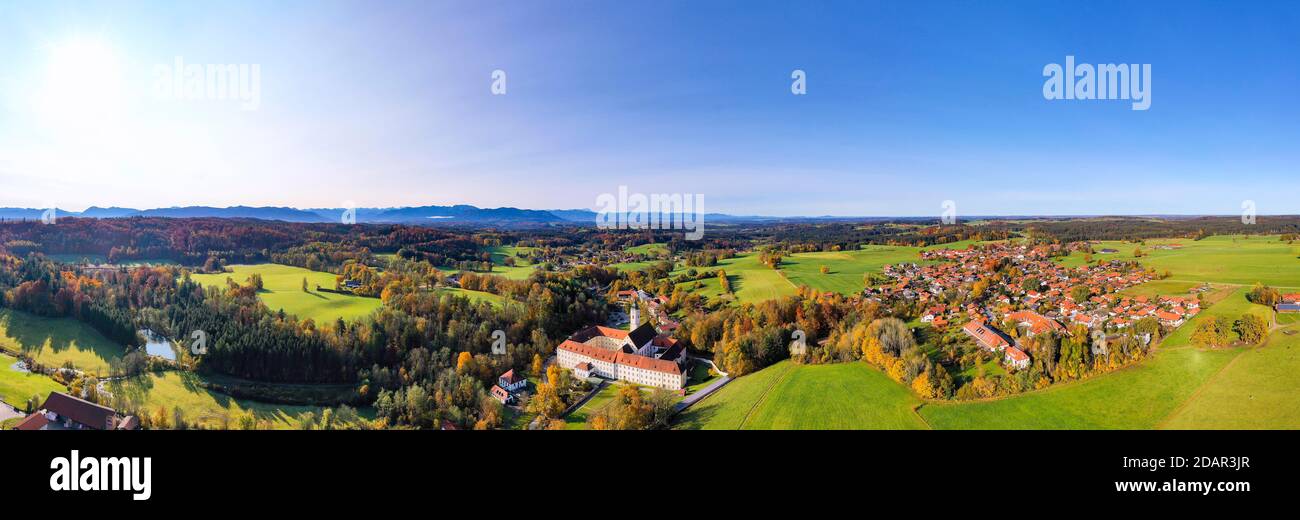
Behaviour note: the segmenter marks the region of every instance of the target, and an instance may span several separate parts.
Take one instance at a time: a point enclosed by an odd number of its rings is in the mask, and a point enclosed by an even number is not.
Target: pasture
[[[234,398],[224,394],[205,389],[200,384],[203,376],[188,372],[150,373],[123,380],[118,380],[107,383],[107,389],[114,394],[114,398],[125,400],[126,408],[143,413],[155,413],[161,406],[170,419],[173,408],[180,407],[187,422],[198,422],[205,428],[215,428],[225,426],[231,429],[238,428],[239,417],[250,413],[262,427],[273,429],[297,429],[300,415],[309,411],[319,417],[324,408],[312,406],[281,405]],[[373,412],[369,410],[359,410],[363,416]]]
[[[784,361],[753,374],[738,379],[683,413],[675,427],[681,429],[922,429],[927,426],[911,409],[921,402],[909,391],[863,363],[847,363],[823,365],[797,365],[789,361]]]
[[[1300,376],[1300,333],[1288,334],[1280,330],[1273,333],[1262,346],[1242,350],[1225,368],[1202,387],[1195,395],[1160,426],[1170,429],[1300,429]],[[1300,327],[1292,326],[1284,330],[1295,333]]]
[[[229,265],[230,272],[213,274],[194,274],[190,276],[195,282],[208,286],[225,287],[227,278],[241,285],[254,273],[261,274],[264,289],[258,296],[271,311],[282,310],[301,319],[312,319],[318,323],[333,322],[340,318],[349,321],[368,315],[382,305],[379,299],[319,291],[315,290],[317,286],[328,289],[335,288],[336,274],[314,271],[297,267],[277,264]],[[307,278],[309,292],[302,291],[302,281]]]
[[[783,258],[781,272],[790,282],[797,286],[808,286],[819,291],[834,292],[847,295],[860,293],[865,287],[864,275],[869,272],[880,272],[885,265],[907,262],[920,262],[919,248],[899,246],[878,246],[870,245],[856,251],[800,253],[793,254]],[[829,271],[824,274],[820,270],[824,265]]]
[[[40,364],[52,367],[62,367],[67,362],[79,369],[98,376],[108,375],[110,364],[126,353],[124,347],[113,342],[88,325],[71,318],[48,318],[9,309],[0,309],[0,347],[5,350],[30,356]]]
[[[1106,241],[1094,246],[1095,252],[1105,248],[1117,249],[1117,254],[1093,254],[1094,261],[1113,260],[1138,260],[1142,265],[1162,271],[1169,270],[1172,274],[1168,281],[1189,282],[1207,282],[1243,285],[1252,285],[1258,282],[1281,288],[1300,289],[1300,244],[1287,244],[1275,236],[1255,236],[1232,235],[1209,237],[1198,241],[1189,239],[1169,239],[1147,240],[1145,245],[1141,246],[1144,256],[1136,259],[1133,254],[1138,245],[1130,242]],[[1078,266],[1084,263],[1083,253],[1076,252],[1063,260],[1063,265]],[[1168,247],[1172,244],[1180,245],[1179,249],[1157,249],[1158,246]]]
[[[52,379],[44,375],[16,370],[13,365],[19,360],[9,355],[0,353],[0,400],[21,409],[28,398],[37,395],[42,401],[50,392],[59,391],[66,391],[65,387]]]

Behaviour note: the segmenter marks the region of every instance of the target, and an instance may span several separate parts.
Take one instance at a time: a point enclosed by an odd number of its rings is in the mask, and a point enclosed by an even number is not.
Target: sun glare
[[[100,41],[87,39],[75,39],[49,47],[43,85],[36,95],[34,106],[43,123],[60,130],[91,129],[109,129],[117,123],[124,106],[122,65],[113,48]]]

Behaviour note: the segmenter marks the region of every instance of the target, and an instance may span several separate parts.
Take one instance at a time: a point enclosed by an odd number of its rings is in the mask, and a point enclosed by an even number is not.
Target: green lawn
[[[223,416],[230,419],[230,428],[238,428],[238,418],[243,414],[252,413],[261,424],[276,429],[297,429],[299,415],[310,410],[319,418],[323,407],[270,404],[240,399],[199,387],[200,376],[192,373],[172,371],[159,374],[150,373],[129,379],[110,382],[107,389],[117,397],[123,399],[135,410],[152,413],[160,406],[165,408],[170,416],[171,410],[178,406],[182,408],[188,422],[198,421],[206,427],[216,428],[221,425]],[[362,409],[360,414],[365,417],[373,411]]]
[[[565,429],[574,430],[585,430],[591,428],[587,422],[591,414],[599,410],[611,402],[617,395],[620,389],[621,385],[617,383],[611,383],[603,388],[582,406],[575,410],[564,418],[566,425]]]
[[[1162,427],[1176,429],[1300,429],[1300,366],[1300,334],[1287,334],[1277,330],[1262,347],[1244,350],[1221,372],[1201,388],[1197,395],[1176,412]],[[1292,326],[1286,329],[1293,332],[1300,328]]]
[[[682,414],[675,427],[681,429],[922,429],[927,426],[910,410],[920,402],[907,390],[863,363],[846,363],[826,365],[797,365],[787,360],[753,374],[739,378]]]
[[[1275,236],[1254,236],[1234,235],[1209,237],[1198,241],[1187,239],[1170,239],[1148,240],[1142,248],[1145,256],[1135,259],[1145,266],[1152,267],[1162,272],[1169,269],[1172,273],[1171,281],[1206,282],[1252,285],[1258,282],[1277,287],[1300,288],[1300,245],[1285,244]],[[1093,260],[1134,260],[1135,243],[1108,241],[1094,246],[1095,252],[1108,247],[1119,251],[1114,254],[1093,254]],[[1077,252],[1063,260],[1063,265],[1076,266],[1083,264],[1083,255]],[[1181,244],[1183,248],[1172,250],[1157,250],[1154,245]]]
[[[191,275],[193,280],[204,285],[225,287],[227,277],[242,285],[252,273],[261,273],[264,289],[258,296],[272,311],[283,310],[302,319],[312,319],[318,323],[332,322],[340,318],[350,321],[369,314],[382,305],[379,299],[325,292],[314,290],[318,285],[329,290],[335,287],[336,275],[278,264],[230,265],[230,273]],[[308,279],[309,292],[302,291],[302,278]]]
[[[111,362],[124,355],[124,347],[113,342],[82,322],[69,318],[48,318],[8,309],[0,309],[0,346],[9,351],[20,352],[31,357],[43,365],[61,368],[65,362],[71,362],[76,368],[98,375],[107,375]]]
[[[66,391],[65,387],[47,376],[14,370],[13,365],[18,361],[14,357],[4,354],[0,354],[0,400],[22,409],[27,399],[34,395],[39,395],[42,401],[51,391]]]

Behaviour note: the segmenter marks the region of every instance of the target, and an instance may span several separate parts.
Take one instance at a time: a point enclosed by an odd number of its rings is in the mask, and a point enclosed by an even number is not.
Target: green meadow
[[[880,272],[884,265],[912,261],[919,262],[919,247],[867,246],[858,251],[800,253],[784,256],[780,269],[773,269],[761,263],[757,253],[744,253],[732,258],[719,261],[717,266],[696,270],[714,272],[720,269],[727,273],[735,297],[723,296],[719,281],[715,278],[700,280],[701,288],[693,289],[697,282],[686,282],[681,285],[711,299],[721,298],[741,303],[755,303],[794,294],[797,287],[807,286],[820,291],[855,294],[865,288],[864,273]],[[684,273],[686,268],[680,266],[671,274],[675,276]],[[829,272],[820,272],[823,265]]]
[[[753,374],[739,378],[683,413],[674,427],[682,429],[924,429],[927,425],[911,410],[921,402],[909,391],[863,363],[848,363],[824,365],[797,365],[789,361],[784,361]]]
[[[1198,241],[1189,239],[1170,239],[1148,240],[1141,248],[1144,255],[1139,258],[1134,258],[1136,244],[1128,242],[1106,241],[1094,246],[1095,252],[1105,248],[1117,249],[1117,254],[1093,254],[1093,261],[1118,259],[1139,261],[1143,265],[1162,271],[1168,270],[1173,274],[1169,281],[1196,282],[1209,282],[1244,285],[1252,285],[1258,282],[1277,287],[1300,289],[1300,244],[1288,244],[1279,240],[1277,236],[1254,236],[1232,235],[1209,237]],[[1083,253],[1076,252],[1063,260],[1063,265],[1074,266],[1084,265]],[[1180,244],[1182,248],[1162,250],[1154,246]]]
[[[869,272],[880,272],[885,265],[907,262],[915,262],[920,263],[919,248],[899,246],[874,246],[870,245],[856,251],[800,253],[790,255],[782,259],[781,273],[796,286],[808,286],[820,291],[835,292],[846,295],[857,294],[865,288],[864,275]],[[820,271],[824,265],[829,271],[824,274]]]
[[[48,318],[9,309],[0,309],[0,349],[29,356],[41,364],[52,367],[60,367],[69,362],[78,369],[97,375],[108,375],[110,364],[124,354],[124,347],[113,342],[88,325],[71,318]]]
[[[251,414],[264,426],[274,429],[296,429],[302,413],[313,412],[318,419],[324,408],[312,406],[301,406],[274,404],[234,398],[224,394],[208,390],[201,386],[202,376],[193,373],[172,371],[161,373],[151,373],[127,379],[108,382],[107,389],[117,398],[125,400],[129,408],[142,413],[154,413],[160,407],[166,409],[169,419],[174,408],[181,408],[188,422],[198,422],[205,427],[216,428],[228,423],[230,428],[237,428],[240,415]],[[373,414],[372,410],[363,409],[358,412],[363,417]]]
[[[209,286],[225,287],[227,278],[242,285],[253,273],[261,274],[264,289],[258,296],[271,311],[283,310],[302,319],[312,319],[318,323],[332,322],[340,318],[348,321],[368,315],[382,305],[379,299],[326,292],[316,290],[317,286],[328,289],[335,288],[336,274],[314,271],[297,267],[277,264],[229,265],[230,272],[213,274],[191,274],[193,281]],[[302,281],[306,277],[310,291],[302,292]]]
[[[65,387],[44,375],[18,371],[14,368],[17,358],[4,354],[0,354],[0,400],[10,404],[21,409],[28,398],[37,395],[43,400],[50,392],[59,391],[66,391]]]
[[[1300,327],[1292,326],[1273,333],[1263,345],[1243,350],[1168,419],[1160,427],[1171,429],[1300,429],[1300,375]]]

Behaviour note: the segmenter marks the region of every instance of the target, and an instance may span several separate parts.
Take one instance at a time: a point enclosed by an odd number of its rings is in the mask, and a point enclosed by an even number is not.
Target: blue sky
[[[0,206],[85,206],[272,205],[311,207],[467,204],[547,209],[593,207],[596,197],[626,184],[633,193],[704,193],[707,211],[772,215],[937,215],[943,200],[955,200],[959,214],[1237,214],[1243,200],[1254,200],[1261,214],[1300,213],[1297,181],[1300,6],[1294,3],[1240,5],[1227,2],[666,2],[503,1],[499,2],[225,2],[220,7],[191,2],[0,2],[0,159]],[[1068,54],[1081,63],[1148,63],[1152,65],[1151,108],[1134,112],[1126,101],[1048,101],[1042,95],[1044,65],[1063,62]],[[155,67],[179,57],[191,64],[257,64],[261,75],[257,110],[226,100],[166,100],[154,95]],[[793,69],[807,71],[807,95],[790,94]],[[507,94],[491,95],[492,70],[507,72]]]

